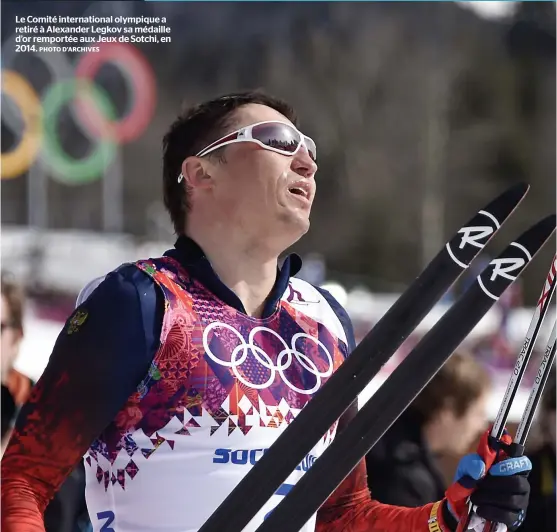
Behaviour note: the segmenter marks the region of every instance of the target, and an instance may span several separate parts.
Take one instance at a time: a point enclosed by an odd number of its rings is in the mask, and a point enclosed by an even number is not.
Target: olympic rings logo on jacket
[[[203,331],[203,346],[206,354],[212,362],[231,369],[234,375],[241,383],[250,388],[259,390],[268,388],[274,384],[277,374],[281,377],[282,382],[290,389],[300,394],[310,395],[316,392],[321,386],[323,378],[327,378],[332,375],[334,367],[333,357],[323,342],[316,338],[304,333],[297,333],[292,336],[289,346],[278,332],[263,326],[254,327],[249,333],[247,342],[242,333],[233,326],[229,324],[216,321],[209,324]],[[293,363],[307,375],[312,375],[313,384],[309,389],[300,388],[290,381],[286,372]],[[325,371],[321,371],[316,363],[305,351],[297,348],[298,343],[309,342],[315,344],[319,352],[327,358],[327,366]],[[270,355],[255,341],[255,337],[262,334],[281,343],[282,349],[277,355],[275,363]],[[229,354],[226,349],[216,346],[213,352],[211,340],[222,334],[231,334],[239,341]],[[255,382],[247,377],[253,373],[257,380],[267,379],[263,382]],[[245,364],[243,371],[239,369]],[[221,329],[217,333],[214,329]]]

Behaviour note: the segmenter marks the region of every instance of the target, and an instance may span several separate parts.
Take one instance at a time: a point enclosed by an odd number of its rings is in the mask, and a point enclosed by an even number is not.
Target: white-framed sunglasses
[[[253,142],[265,149],[288,156],[292,156],[296,154],[303,145],[306,148],[311,159],[316,162],[316,144],[311,138],[303,134],[293,126],[284,122],[278,121],[265,121],[246,126],[224,136],[212,143],[196,154],[197,157],[202,157],[224,146],[240,142]],[[183,176],[181,172],[178,178],[178,182],[183,181]]]

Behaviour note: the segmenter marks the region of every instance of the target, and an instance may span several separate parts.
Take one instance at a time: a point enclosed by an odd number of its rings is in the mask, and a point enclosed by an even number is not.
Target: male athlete
[[[2,463],[2,532],[43,532],[43,509],[71,470],[83,458],[87,475],[86,499],[95,532],[195,532],[355,347],[349,316],[328,293],[294,277],[302,265],[299,257],[290,254],[279,268],[278,256],[308,231],[311,206],[315,196],[316,150],[315,142],[298,131],[291,107],[260,92],[227,95],[193,108],[178,118],[164,138],[163,177],[165,202],[178,236],[175,246],[162,257],[124,265],[84,291],[58,339],[48,365],[20,417]],[[371,532],[453,531],[466,506],[466,494],[471,493],[479,515],[514,529],[521,523],[528,502],[528,459],[486,468],[479,455],[470,455],[461,462],[456,481],[444,499],[416,509],[385,505],[371,499],[366,483],[365,460],[354,470],[304,528],[303,532]],[[253,532],[331,442],[353,411],[329,431],[245,529]]]

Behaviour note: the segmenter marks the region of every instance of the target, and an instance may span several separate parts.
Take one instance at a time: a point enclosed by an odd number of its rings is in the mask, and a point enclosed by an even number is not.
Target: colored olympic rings
[[[123,67],[122,73],[126,74],[128,85],[134,93],[134,103],[127,115],[118,121],[109,124],[111,128],[107,128],[106,116],[104,117],[94,109],[92,100],[82,101],[76,105],[83,124],[97,135],[101,135],[105,131],[110,131],[117,142],[124,143],[129,142],[138,137],[149,124],[155,109],[156,90],[153,76],[149,64],[137,48],[130,46],[122,46],[122,43],[105,43],[98,53],[84,55],[76,67],[76,77],[87,79],[93,82],[96,74],[101,66],[107,61]]]
[[[61,82],[50,86],[43,97],[43,105],[46,110],[44,118],[44,155],[45,161],[50,168],[58,174],[58,180],[67,184],[82,183],[93,181],[99,176],[99,169],[106,168],[114,158],[116,150],[116,146],[109,135],[102,135],[95,149],[85,159],[76,159],[68,157],[59,142],[57,130],[57,119],[60,109],[67,103],[72,101],[79,102],[85,101],[93,102],[95,111],[100,112],[108,118],[114,118],[116,113],[111,101],[104,90],[91,83],[84,83],[74,79]]]
[[[40,147],[41,127],[41,103],[36,93],[29,83],[20,75],[12,71],[3,71],[1,90],[6,95],[17,105],[21,111],[24,124],[24,133],[17,146],[11,151],[2,155],[1,166],[2,178],[9,179],[17,177],[28,169],[28,162],[35,159]]]
[[[75,184],[86,183],[102,177],[104,172],[114,159],[117,146],[134,140],[142,134],[149,124],[155,111],[156,97],[155,79],[150,64],[139,50],[129,43],[101,43],[98,52],[89,52],[79,58],[74,75],[66,56],[60,53],[33,54],[44,62],[50,72],[53,81],[40,97],[20,73],[13,72],[17,54],[5,54],[3,66],[12,70],[3,70],[2,90],[19,108],[24,120],[24,127],[22,132],[21,121],[3,113],[3,120],[14,133],[23,137],[15,150],[2,155],[1,179],[13,178],[26,172],[39,156],[52,173],[52,178],[64,184]],[[123,117],[119,118],[107,92],[93,81],[101,66],[106,63],[114,64],[125,78],[131,100]],[[58,118],[64,105],[68,105],[73,118],[92,145],[87,157],[77,159],[66,153],[61,144]],[[9,41],[4,48],[11,49]]]

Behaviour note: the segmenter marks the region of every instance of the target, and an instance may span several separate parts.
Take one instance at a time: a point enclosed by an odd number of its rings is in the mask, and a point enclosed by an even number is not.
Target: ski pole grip
[[[513,458],[518,457],[524,455],[525,445],[514,442],[506,442],[495,438],[491,436],[489,438],[489,445],[491,449],[497,453],[497,458],[495,462],[502,458],[499,454],[500,450],[504,452],[507,458]]]
[[[505,451],[509,458],[513,458],[523,456],[524,452],[525,446],[514,442],[510,444],[503,444],[503,447]]]

